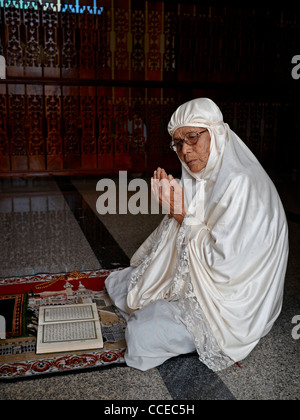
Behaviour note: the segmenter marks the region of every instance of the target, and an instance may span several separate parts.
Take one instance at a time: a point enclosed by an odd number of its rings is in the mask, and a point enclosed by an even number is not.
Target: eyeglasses
[[[184,139],[179,140],[175,140],[173,139],[170,144],[170,148],[174,151],[176,152],[180,152],[182,150],[183,142],[184,142],[189,145],[194,145],[198,142],[200,135],[209,130],[206,129],[201,132],[196,133],[194,132],[190,132],[185,135]]]

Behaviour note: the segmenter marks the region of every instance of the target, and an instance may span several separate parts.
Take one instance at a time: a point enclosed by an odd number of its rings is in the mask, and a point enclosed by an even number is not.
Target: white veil
[[[134,311],[158,299],[176,300],[180,304],[184,323],[193,335],[200,360],[213,370],[220,370],[246,357],[264,335],[268,333],[281,311],[284,281],[288,254],[287,223],[279,197],[272,182],[253,154],[223,120],[222,113],[214,102],[204,97],[186,103],[178,108],[171,118],[168,128],[171,135],[180,127],[187,126],[208,128],[211,137],[210,156],[206,167],[199,173],[192,173],[182,161],[182,183],[185,195],[185,202],[188,208],[187,214],[181,226],[173,219],[164,218],[162,222],[132,257],[130,266],[135,267],[129,285],[127,303],[129,311]]]

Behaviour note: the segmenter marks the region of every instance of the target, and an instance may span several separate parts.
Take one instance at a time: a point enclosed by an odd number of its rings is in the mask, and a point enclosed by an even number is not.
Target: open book
[[[99,317],[95,303],[87,303],[83,304],[60,305],[50,306],[41,306],[39,309],[39,318],[37,338],[37,346],[36,353],[39,354],[43,353],[62,352],[78,350],[83,350],[103,348],[103,342]]]

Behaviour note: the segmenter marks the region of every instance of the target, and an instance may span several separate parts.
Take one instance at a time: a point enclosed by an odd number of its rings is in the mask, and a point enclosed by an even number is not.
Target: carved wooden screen
[[[48,174],[112,173],[121,170],[137,172],[151,172],[160,164],[171,170],[179,169],[177,159],[169,148],[167,124],[172,113],[181,102],[199,96],[210,96],[220,105],[228,122],[237,132],[266,166],[272,166],[276,160],[276,144],[280,128],[275,123],[293,107],[293,118],[288,127],[290,138],[296,139],[300,108],[294,108],[295,100],[287,64],[297,51],[299,36],[299,15],[274,8],[270,9],[211,7],[208,2],[116,0],[0,0],[0,54],[4,56],[7,64],[7,80],[0,80],[0,175],[41,173]],[[274,85],[278,83],[286,83],[274,92]],[[266,82],[270,88],[264,92],[261,87]]]

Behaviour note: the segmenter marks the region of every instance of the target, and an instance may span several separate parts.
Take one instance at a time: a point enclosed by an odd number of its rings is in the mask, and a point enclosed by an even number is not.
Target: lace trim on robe
[[[209,324],[201,307],[194,294],[189,271],[189,261],[187,245],[190,232],[191,226],[186,223],[187,215],[177,235],[176,245],[177,251],[179,256],[172,283],[168,292],[164,299],[171,301],[177,301],[180,306],[183,321],[189,331],[193,336],[200,361],[214,371],[218,371],[227,368],[235,362],[225,354],[219,346],[213,334]],[[128,291],[132,290],[142,277],[147,268],[151,262],[158,248],[163,236],[167,234],[168,228],[172,220],[166,217],[159,228],[147,253],[141,256],[137,263],[137,267],[134,270],[129,281],[128,287]]]
[[[183,222],[177,238],[176,245],[179,257],[175,276],[169,294],[170,300],[177,300],[181,311],[182,319],[187,328],[194,338],[196,347],[200,361],[214,371],[222,370],[234,364],[234,361],[223,352],[219,346],[214,336],[210,326],[200,305],[194,294],[190,276],[189,265],[189,259],[187,245],[190,234],[191,226],[186,224],[187,218]]]
[[[134,269],[132,274],[129,280],[128,287],[128,293],[132,290],[142,277],[147,268],[151,262],[158,248],[161,241],[162,235],[166,235],[169,226],[172,221],[166,215],[161,224],[157,229],[156,234],[152,243],[149,247],[145,254],[142,254],[141,256],[135,263],[136,268]]]

